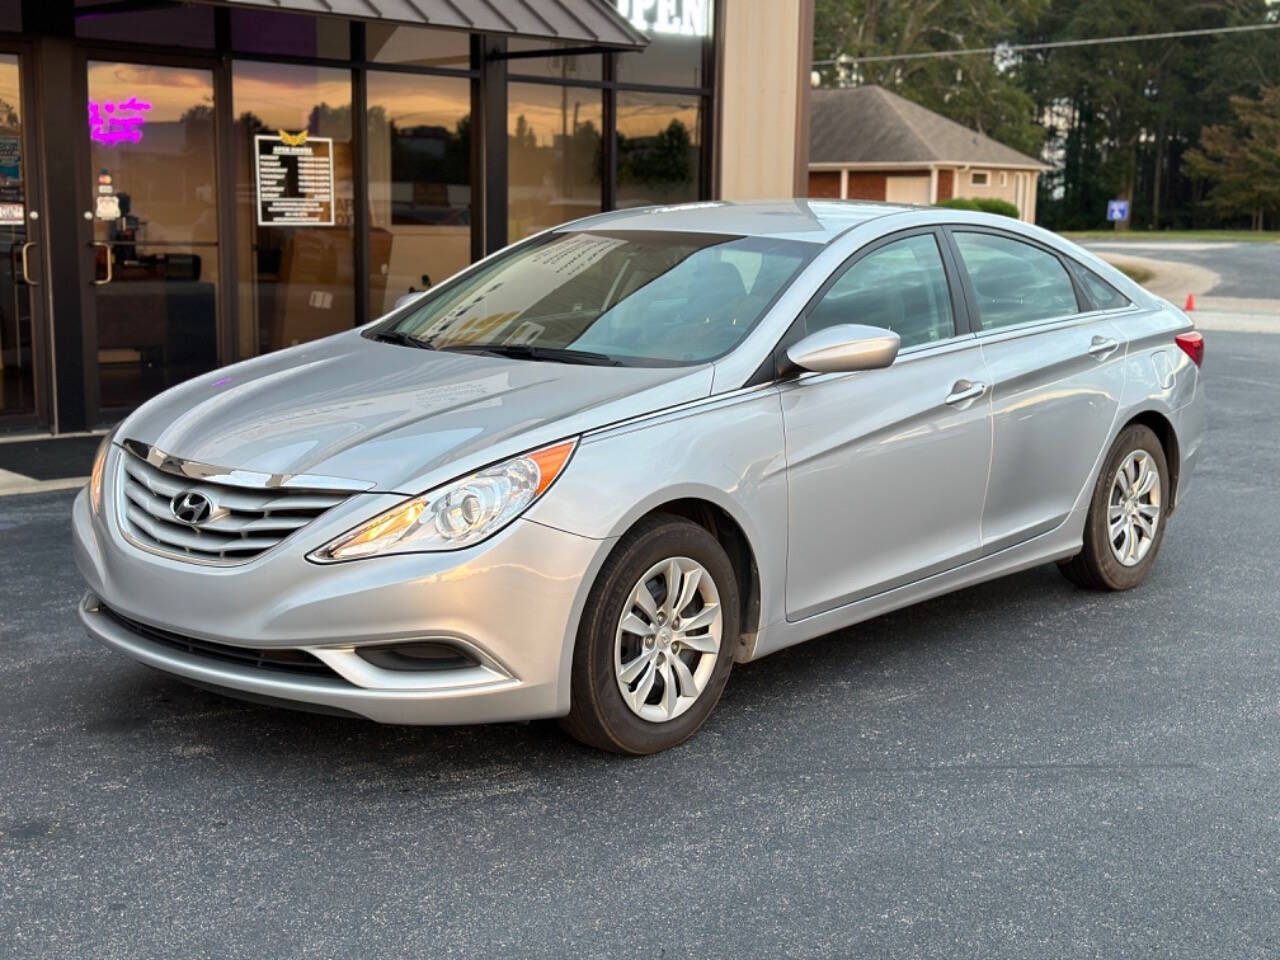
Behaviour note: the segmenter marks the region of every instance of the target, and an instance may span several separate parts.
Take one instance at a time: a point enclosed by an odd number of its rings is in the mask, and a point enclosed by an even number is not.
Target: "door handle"
[[[22,277],[25,283],[29,286],[34,287],[39,286],[39,282],[31,278],[29,268],[28,252],[31,247],[36,245],[36,241],[28,241],[21,246],[20,255]]]
[[[1091,344],[1088,349],[1088,353],[1100,360],[1104,360],[1118,349],[1119,343],[1114,339],[1099,335],[1095,335],[1092,339]]]
[[[945,403],[952,406],[963,405],[984,395],[987,390],[987,384],[980,382],[973,382],[966,380],[959,380],[952,386],[952,391],[945,399]]]
[[[96,278],[92,280],[93,285],[103,285],[108,284],[113,280],[112,263],[112,252],[109,244],[101,242],[92,242],[90,246],[103,248],[106,253],[106,277],[100,280]]]

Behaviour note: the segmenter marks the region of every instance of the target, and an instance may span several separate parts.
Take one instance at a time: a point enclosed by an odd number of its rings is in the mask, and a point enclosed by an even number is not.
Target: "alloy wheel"
[[[705,690],[716,666],[721,641],[723,620],[718,589],[708,569],[688,557],[673,557],[654,564],[633,587],[625,604],[617,628],[614,647],[615,677],[624,702],[639,718],[658,723],[669,721],[687,711]]]
[[[1154,544],[1158,525],[1161,519],[1161,483],[1159,471],[1152,457],[1146,450],[1138,449],[1129,453],[1121,463],[1113,480],[1109,496],[1107,514],[1108,539],[1115,559],[1124,566],[1133,567],[1142,562]]]

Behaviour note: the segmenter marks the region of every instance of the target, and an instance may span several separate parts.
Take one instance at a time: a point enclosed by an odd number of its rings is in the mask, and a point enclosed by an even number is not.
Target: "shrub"
[[[996,198],[980,198],[976,200],[977,207],[980,211],[1010,217],[1015,219],[1019,218],[1019,211],[1015,205],[1007,201]]]
[[[957,197],[937,204],[938,206],[948,208],[983,212],[1011,217],[1015,219],[1019,219],[1019,213],[1015,205],[1007,201],[996,198],[973,198]]]

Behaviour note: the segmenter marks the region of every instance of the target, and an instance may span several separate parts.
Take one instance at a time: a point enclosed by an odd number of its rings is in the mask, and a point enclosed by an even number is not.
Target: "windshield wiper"
[[[402,331],[382,331],[370,335],[374,340],[422,349],[433,349],[428,342],[420,338]]]
[[[460,344],[442,346],[436,349],[453,352],[462,352],[520,359],[541,360],[564,363],[590,365],[624,366],[623,362],[606,354],[525,344]]]

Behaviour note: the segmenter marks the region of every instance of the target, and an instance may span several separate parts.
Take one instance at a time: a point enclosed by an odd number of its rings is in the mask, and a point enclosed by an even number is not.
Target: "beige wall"
[[[1035,222],[1036,182],[1039,174],[1033,171],[978,167],[970,169],[956,171],[955,177],[954,196],[970,198],[997,198],[1013,204],[1019,209],[1022,221]],[[972,183],[973,172],[987,172],[988,182],[985,186]]]
[[[939,202],[956,197],[968,198],[989,197],[1009,201],[1020,210],[1020,219],[1034,224],[1036,212],[1036,189],[1039,173],[1034,171],[981,167],[967,168],[937,167],[936,187],[929,169],[905,168],[876,170],[857,169],[835,170],[828,168],[810,171],[807,189],[807,196],[928,204],[933,190]],[[974,170],[988,172],[987,185],[973,185],[971,174]]]
[[[801,87],[802,74],[807,85],[812,16],[812,0],[724,0],[719,48],[723,51],[718,89],[720,101],[718,151],[718,196],[726,200],[788,197],[804,192],[803,186],[797,192],[797,172],[807,169],[807,86]]]

